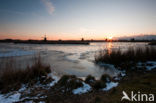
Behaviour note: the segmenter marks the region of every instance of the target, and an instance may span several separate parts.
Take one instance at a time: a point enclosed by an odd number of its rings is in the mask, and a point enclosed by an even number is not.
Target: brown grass
[[[139,62],[154,61],[156,60],[156,49],[153,47],[148,47],[144,48],[140,48],[134,49],[135,48],[130,48],[126,51],[124,52],[119,49],[117,50],[112,50],[112,52],[110,53],[107,51],[102,50],[98,52],[98,53],[95,57],[95,62],[98,63],[107,63],[117,65],[117,66],[121,64],[129,62],[130,64],[130,62],[135,63]]]
[[[83,86],[82,81],[83,80],[79,79],[74,75],[66,75],[62,76],[58,82],[58,83],[52,88],[58,92],[63,91],[65,92],[63,93],[71,93],[73,89],[75,89],[79,87]]]
[[[16,69],[16,67],[8,66],[10,65],[6,66],[5,71],[4,69],[1,73],[0,80],[0,90],[5,93],[6,92],[10,92],[12,90],[16,90],[20,88],[22,83],[28,83],[29,85],[33,85],[35,83],[39,80],[42,80],[42,77],[47,76],[47,74],[51,72],[50,66],[45,65],[41,62],[41,58],[39,56],[35,61],[35,62],[30,68],[29,66],[25,69]],[[11,62],[10,64],[12,64]]]
[[[152,93],[152,94],[156,93],[156,84],[155,79],[156,81],[156,74],[155,76],[156,70],[152,70],[154,71],[150,71],[147,73],[139,73],[134,71],[127,74],[128,76],[122,79],[117,87],[110,90],[111,91],[106,91],[94,90],[88,93],[79,95],[67,94],[60,92],[55,92],[54,94],[54,89],[50,90],[49,91],[50,95],[49,93],[47,97],[45,100],[46,102],[51,103],[132,103],[128,101],[121,101],[122,95],[123,97],[122,91],[124,91],[130,95],[130,92],[133,91],[136,93],[139,91],[142,93],[146,93],[148,94]]]

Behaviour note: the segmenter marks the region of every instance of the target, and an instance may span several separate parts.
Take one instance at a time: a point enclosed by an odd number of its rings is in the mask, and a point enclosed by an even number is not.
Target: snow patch
[[[54,74],[52,73],[51,73],[47,75],[53,78],[51,79],[55,79],[48,85],[51,87],[55,85],[59,80],[60,78]]]
[[[126,71],[122,71],[121,74],[122,77],[126,76]]]
[[[23,84],[22,87],[17,91],[22,92],[26,90],[26,85]]]
[[[8,96],[1,94],[0,95],[0,103],[9,103],[18,102],[20,99],[21,94],[19,93],[15,93],[15,94]]]
[[[118,86],[118,82],[114,83],[116,82],[108,82],[110,83],[106,83],[106,88],[103,88],[104,91],[107,91],[113,88]]]
[[[21,88],[17,91],[15,92],[11,92],[7,94],[0,94],[0,103],[10,103],[22,101],[26,99],[37,99],[39,98],[37,97],[43,98],[46,98],[46,96],[41,96],[41,97],[40,96],[40,94],[39,94],[36,96],[32,97],[28,97],[20,98],[21,97],[21,93],[25,92],[26,94],[26,92],[29,93],[31,92],[31,88],[27,88],[27,84],[24,85],[24,83]],[[37,85],[33,87],[44,87],[48,89],[49,88],[54,85],[54,84],[58,82],[59,78],[51,73],[47,76],[49,76],[51,77],[55,80],[50,83],[45,85],[43,85],[39,83],[35,84]],[[27,101],[27,103],[33,103],[33,101]],[[40,103],[44,103],[46,102],[40,101]]]
[[[149,61],[145,63],[149,64],[153,64],[150,66],[146,66],[147,70],[151,70],[155,68],[156,68],[156,61]]]
[[[83,87],[78,87],[80,88],[75,89],[72,91],[74,95],[75,94],[81,94],[86,93],[91,90],[91,86],[83,82]]]
[[[144,63],[140,62],[137,64],[137,67],[141,68],[146,67],[146,70],[150,71],[151,70],[156,68],[156,61],[148,61]]]

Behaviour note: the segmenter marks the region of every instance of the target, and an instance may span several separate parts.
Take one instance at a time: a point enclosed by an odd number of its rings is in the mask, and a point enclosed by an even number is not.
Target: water
[[[112,49],[115,49],[120,48],[121,50],[125,50],[130,47],[135,47],[135,48],[139,47],[143,47],[147,46],[147,43],[134,43],[126,42],[128,43],[122,42],[110,42],[106,43],[102,42],[104,43],[92,43],[89,45],[61,45],[41,44],[0,44],[0,56],[1,66],[3,63],[5,58],[12,58],[16,59],[16,65],[19,66],[26,67],[26,65],[31,64],[32,60],[32,57],[37,54],[40,54],[44,62],[51,65],[52,71],[57,73],[58,75],[69,74],[75,75],[79,77],[84,77],[90,74],[96,77],[98,77],[105,73],[110,75],[113,76],[117,75],[120,72],[117,70],[109,65],[103,66],[105,67],[100,67],[94,63],[94,57],[97,52],[102,49],[108,49],[110,53]]]

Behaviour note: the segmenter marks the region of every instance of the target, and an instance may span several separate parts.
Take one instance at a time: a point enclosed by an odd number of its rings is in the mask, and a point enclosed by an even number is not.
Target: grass
[[[95,82],[95,77],[91,76],[93,75],[88,75],[85,80],[85,82],[91,85]]]
[[[59,91],[64,91],[64,93],[71,93],[73,89],[75,89],[79,87],[82,87],[83,86],[82,81],[83,80],[79,79],[74,75],[63,75],[58,82],[53,88],[56,90],[57,89]]]
[[[85,80],[85,84],[86,83],[93,87],[93,89],[98,90],[99,90],[106,87],[106,83],[111,81],[112,79],[109,75],[105,74],[103,74],[100,79],[101,80],[96,80],[95,77],[94,77],[90,75],[87,76]]]
[[[154,61],[156,60],[156,49],[153,47],[144,47],[146,48],[141,48],[133,49],[135,48],[130,48],[126,51],[125,52],[121,51],[121,49],[116,50],[112,50],[112,52],[110,53],[107,51],[102,50],[98,52],[98,53],[95,57],[95,62],[98,63],[105,63],[112,64],[116,66],[120,66],[118,65],[123,64],[129,63],[126,65],[131,65],[138,62]]]
[[[120,81],[119,82],[119,86],[110,90],[111,91],[101,91],[100,89],[105,87],[106,86],[105,83],[110,81],[112,78],[105,74],[101,76],[100,80],[95,80],[94,76],[88,75],[85,81],[86,82],[95,84],[91,87],[93,87],[93,90],[88,93],[83,94],[79,95],[75,95],[71,93],[72,90],[82,86],[82,80],[73,75],[66,75],[62,76],[58,83],[49,89],[48,90],[43,88],[43,89],[40,90],[39,88],[35,89],[34,92],[31,93],[31,95],[36,95],[39,93],[46,95],[46,98],[33,99],[34,102],[44,101],[48,103],[131,103],[127,101],[125,101],[121,102],[121,97],[123,96],[122,92],[123,90],[130,95],[130,92],[133,91],[137,93],[139,91],[142,93],[146,93],[148,94],[153,93],[151,94],[156,93],[156,81],[155,83],[156,74],[155,76],[156,70],[154,69],[151,71],[149,71],[145,73],[142,73],[134,71],[128,72],[126,77],[125,77]],[[28,99],[24,101],[29,101],[29,99]],[[90,82],[90,81],[94,81],[95,82]]]
[[[142,93],[146,93],[148,94],[153,93],[151,94],[156,93],[156,81],[155,83],[156,74],[155,76],[156,70],[153,70],[146,73],[141,73],[134,71],[128,73],[126,77],[122,79],[117,87],[105,92],[105,91],[96,90],[96,89],[88,93],[79,95],[67,94],[59,92],[54,92],[54,90],[49,90],[50,93],[45,100],[46,102],[62,103],[130,103],[132,102],[126,101],[121,101],[122,95],[123,97],[122,91],[124,91],[130,95],[130,92],[133,91],[136,93],[139,91]],[[103,77],[105,77],[104,75]]]
[[[83,86],[82,82],[84,82],[82,80],[73,75],[66,75],[62,76],[60,80],[52,87],[49,89],[44,88],[40,90],[39,88],[35,89],[31,94],[38,95],[36,94],[41,94],[42,92],[48,97],[44,98],[40,98],[41,100],[46,102],[49,103],[129,103],[126,101],[121,102],[122,93],[123,89],[128,94],[132,91],[136,92],[136,94],[139,90],[141,93],[149,93],[147,94],[153,93],[151,94],[156,93],[156,74],[155,76],[156,70],[154,69],[151,71],[141,72],[134,70],[127,72],[128,70],[126,72],[126,76],[122,78],[117,87],[112,89],[109,91],[101,91],[100,89],[104,88],[106,87],[106,83],[112,81],[111,77],[105,74],[101,76],[100,80],[96,80],[95,77],[94,77],[90,75],[86,77],[85,83],[87,83],[91,85],[93,90],[88,93],[83,94],[79,95],[75,95],[71,93],[73,89]],[[44,65],[41,60],[41,58],[38,58],[34,64],[30,67],[28,67],[25,69],[16,69],[9,65],[6,66],[8,66],[5,70],[0,77],[0,90],[4,93],[19,89],[23,83],[27,83],[31,86],[32,85],[38,81],[42,81],[44,82],[47,75],[47,74],[51,72],[50,70],[50,66]],[[131,48],[124,52],[123,53],[120,49],[116,51],[113,51],[110,53],[101,50],[95,59],[97,63],[102,62],[107,63],[114,64],[119,66],[121,64],[126,67],[131,66],[129,67],[135,66],[133,62],[137,62],[141,61],[143,62],[151,60],[156,60],[156,50],[153,48],[146,47],[148,48],[142,49],[139,48],[135,50]],[[35,103],[41,101],[38,99],[34,99]]]
[[[99,90],[105,88],[106,87],[106,83],[110,82],[112,79],[109,75],[105,74],[103,74],[100,79],[101,80],[96,80],[94,84],[92,86],[95,90]]]
[[[150,42],[149,45],[156,45],[156,41],[152,41],[154,42]]]
[[[38,81],[44,82],[43,81],[47,76],[47,74],[51,72],[50,66],[44,65],[42,62],[40,57],[38,57],[35,61],[35,62],[30,68],[29,66],[25,69],[17,69],[9,66],[9,65],[5,67],[5,68],[2,72],[0,78],[0,91],[2,91],[4,93],[9,92],[13,90],[18,90],[21,86],[23,83],[27,83],[31,86],[32,85]]]

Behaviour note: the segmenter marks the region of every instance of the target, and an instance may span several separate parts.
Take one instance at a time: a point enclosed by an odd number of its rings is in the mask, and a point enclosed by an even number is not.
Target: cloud
[[[47,11],[51,16],[55,10],[55,7],[54,7],[52,2],[49,0],[41,0],[45,6],[47,10]]]

